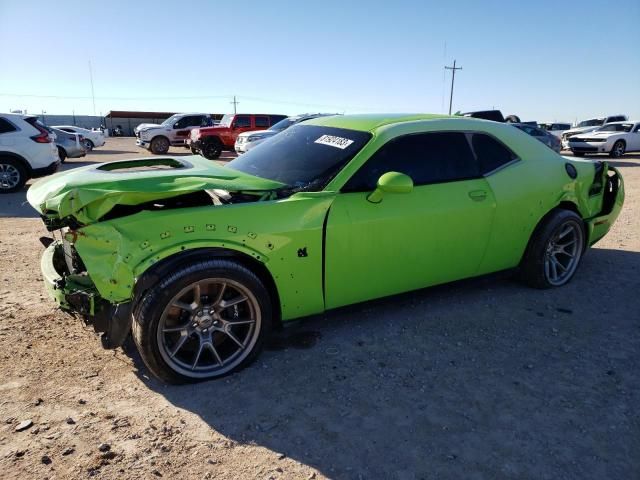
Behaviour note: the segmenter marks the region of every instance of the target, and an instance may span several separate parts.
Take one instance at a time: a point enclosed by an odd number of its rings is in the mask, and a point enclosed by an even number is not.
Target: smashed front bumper
[[[41,269],[47,292],[60,308],[68,313],[80,315],[86,323],[92,325],[97,333],[102,333],[101,341],[104,348],[116,348],[124,342],[131,328],[131,302],[112,304],[100,297],[92,281],[86,273],[76,274],[70,273],[66,265],[63,244],[56,241],[47,247],[41,259]]]

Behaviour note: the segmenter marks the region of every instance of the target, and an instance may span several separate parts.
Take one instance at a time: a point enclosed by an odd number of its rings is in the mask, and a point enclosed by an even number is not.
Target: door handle
[[[485,200],[487,196],[487,192],[483,190],[473,190],[475,191],[470,191],[468,194],[471,199],[475,201],[481,201]]]

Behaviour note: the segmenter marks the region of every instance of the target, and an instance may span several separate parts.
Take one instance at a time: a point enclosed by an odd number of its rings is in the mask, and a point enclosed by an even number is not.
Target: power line
[[[452,78],[451,89],[450,98],[449,111],[449,115],[451,115],[452,107],[452,102],[454,85],[455,77],[456,70],[462,70],[462,67],[456,67],[456,61],[454,58],[453,66],[451,67],[445,65],[445,67],[444,68],[448,70],[452,70]]]

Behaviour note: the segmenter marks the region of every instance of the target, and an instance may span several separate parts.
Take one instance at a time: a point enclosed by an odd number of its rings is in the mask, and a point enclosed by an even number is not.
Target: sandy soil
[[[572,284],[553,291],[532,291],[504,275],[466,281],[346,308],[301,322],[272,339],[270,347],[252,367],[221,381],[185,387],[166,386],[149,377],[131,345],[113,352],[101,349],[98,337],[78,320],[56,311],[42,289],[39,260],[42,250],[37,238],[47,232],[24,203],[24,192],[0,198],[0,408],[0,478],[133,478],[308,479],[312,478],[371,479],[467,478],[472,479],[623,479],[640,478],[640,164],[640,157],[628,156],[618,162],[626,182],[627,198],[624,210],[610,234],[587,254]],[[114,139],[81,162],[71,160],[68,166],[140,155],[131,139]],[[33,424],[20,432],[15,429],[26,419]]]

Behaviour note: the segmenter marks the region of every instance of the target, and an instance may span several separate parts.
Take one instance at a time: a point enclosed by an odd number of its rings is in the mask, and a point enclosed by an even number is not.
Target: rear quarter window
[[[10,122],[5,119],[0,117],[0,134],[12,132],[17,130],[17,128],[10,123]]]
[[[480,166],[480,170],[482,174],[487,174],[517,159],[517,156],[503,144],[494,138],[488,135],[480,133],[474,133],[472,137],[472,145]]]

